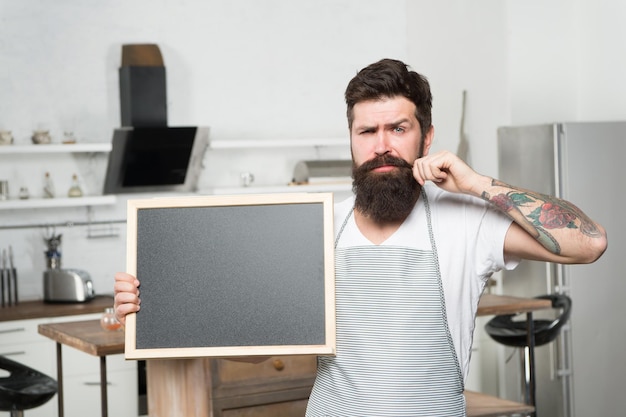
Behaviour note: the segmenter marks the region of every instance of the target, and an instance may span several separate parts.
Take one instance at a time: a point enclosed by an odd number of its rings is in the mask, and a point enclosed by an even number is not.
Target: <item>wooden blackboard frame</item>
[[[336,330],[333,207],[333,193],[286,193],[276,194],[176,197],[129,200],[127,204],[127,272],[138,277],[142,283],[140,295],[142,299],[141,312],[127,315],[125,331],[125,358],[130,359],[261,356],[314,354],[319,355],[334,355],[336,350]],[[316,297],[323,297],[323,301],[316,306],[310,316],[317,324],[316,344],[287,343],[280,341],[255,345],[240,345],[236,343],[215,343],[199,346],[143,346],[137,342],[143,326],[150,329],[151,338],[159,339],[160,335],[167,335],[167,326],[160,327],[157,323],[146,322],[143,317],[150,317],[145,311],[165,310],[185,307],[178,305],[168,305],[167,297],[161,298],[158,305],[145,298],[148,293],[138,271],[138,256],[142,251],[142,240],[138,235],[142,229],[143,218],[152,212],[142,210],[167,209],[164,213],[171,220],[160,224],[175,222],[177,216],[195,215],[197,207],[204,210],[226,208],[230,214],[237,211],[230,209],[262,210],[266,213],[281,210],[294,210],[293,215],[302,208],[309,214],[312,207],[322,218],[311,219],[315,225],[320,224],[323,230],[307,236],[298,237],[298,244],[310,245],[315,248],[311,253],[322,253],[323,259],[314,260],[320,265],[323,283],[317,284]],[[157,283],[181,277],[159,276],[161,271],[152,271],[151,282]],[[277,224],[275,228],[285,234],[293,232],[288,224]],[[200,320],[206,320],[206,317],[187,317],[183,322],[190,323]],[[306,259],[289,259],[295,265],[301,262],[312,263],[309,255]],[[202,300],[190,301],[198,304],[188,310],[202,309]],[[206,217],[198,216],[198,222],[209,222]],[[274,280],[267,279],[264,285],[271,286]],[[189,266],[180,264],[179,269],[183,272]],[[299,297],[301,292],[299,285],[296,289]],[[178,261],[174,255],[169,262]],[[242,300],[231,300],[234,304]],[[214,226],[206,223],[203,227]],[[260,268],[256,263],[252,268]],[[247,243],[241,238],[242,245]]]

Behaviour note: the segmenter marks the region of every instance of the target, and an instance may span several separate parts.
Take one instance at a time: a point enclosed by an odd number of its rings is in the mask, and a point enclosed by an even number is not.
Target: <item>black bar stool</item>
[[[514,320],[515,314],[509,315],[500,315],[493,318],[485,325],[485,329],[491,338],[504,345],[508,346],[521,348],[522,381],[525,394],[529,389],[530,382],[528,379],[529,372],[526,371],[528,364],[529,351],[528,340],[528,323],[524,320]],[[532,320],[534,331],[533,333],[535,346],[542,346],[555,340],[564,324],[568,321],[571,313],[572,303],[571,298],[563,294],[550,294],[535,297],[535,298],[551,300],[553,308],[561,310],[559,314],[554,320],[536,319]]]
[[[0,369],[7,371],[11,374],[5,377],[0,377],[0,411],[10,411],[10,417],[21,417],[24,415],[23,411],[41,406],[53,397],[57,392],[57,382],[48,376],[24,365],[0,355]]]

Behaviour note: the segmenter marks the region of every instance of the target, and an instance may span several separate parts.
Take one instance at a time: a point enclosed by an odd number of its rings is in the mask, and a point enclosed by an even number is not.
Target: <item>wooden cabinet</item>
[[[174,413],[185,415],[193,414],[197,417],[233,417],[246,416],[299,417],[303,416],[314,381],[316,370],[316,356],[276,356],[256,364],[223,359],[200,358],[177,360],[147,360],[148,399],[150,417],[170,416]]]
[[[287,417],[304,416],[305,414],[308,399],[301,399],[291,401],[239,407],[219,410],[213,415],[216,417],[268,417]]]
[[[212,382],[213,411],[214,417],[231,416],[303,416],[316,373],[316,356],[280,356],[270,358],[261,363],[255,364],[226,360],[211,360]]]

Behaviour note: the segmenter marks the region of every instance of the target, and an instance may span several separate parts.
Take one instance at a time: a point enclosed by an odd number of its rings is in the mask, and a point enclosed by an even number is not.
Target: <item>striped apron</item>
[[[447,323],[445,305],[435,243],[432,231],[430,210],[426,196],[422,191],[427,216],[431,250],[424,250],[395,246],[361,246],[336,249],[337,354],[333,357],[319,357],[317,376],[307,408],[307,417],[343,417],[426,416],[430,417],[465,416],[462,375]],[[338,234],[337,243],[350,216],[351,211]]]

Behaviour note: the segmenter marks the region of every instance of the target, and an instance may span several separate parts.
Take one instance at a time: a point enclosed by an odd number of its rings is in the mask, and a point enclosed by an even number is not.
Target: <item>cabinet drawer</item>
[[[66,417],[73,417],[96,416],[100,415],[101,406],[100,383],[100,374],[74,376],[64,379],[64,409]],[[136,417],[138,413],[137,379],[136,372],[123,371],[107,373],[107,379],[108,415],[118,417]]]
[[[216,417],[301,417],[305,415],[306,408],[308,400],[303,399],[294,401],[279,403],[259,405],[234,409],[227,409],[217,413]]]
[[[39,342],[46,339],[42,336],[38,334],[37,326],[48,321],[45,319],[33,319],[31,320],[20,320],[0,322],[0,345],[9,344],[19,344],[33,342]]]
[[[0,355],[5,356],[10,359],[48,375],[56,379],[56,365],[54,344],[41,339],[38,343],[31,343],[4,345],[0,345]],[[3,376],[5,371],[0,371],[0,377]]]
[[[213,404],[213,413],[214,417],[241,417],[248,416],[261,417],[265,416],[270,417],[300,417],[304,416],[311,390],[311,387],[301,387],[303,388],[287,389],[275,391],[261,392],[255,394],[225,398],[214,399]]]
[[[254,384],[259,382],[268,383],[275,379],[285,379],[314,378],[316,371],[316,356],[310,355],[305,356],[280,356],[272,357],[260,363],[256,364],[219,359],[214,361],[216,371],[214,377],[216,386],[246,383]]]

